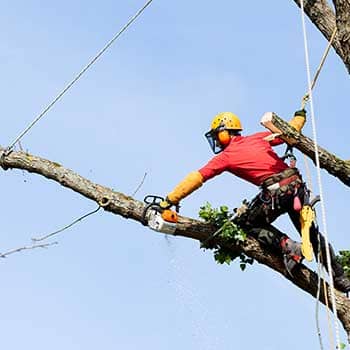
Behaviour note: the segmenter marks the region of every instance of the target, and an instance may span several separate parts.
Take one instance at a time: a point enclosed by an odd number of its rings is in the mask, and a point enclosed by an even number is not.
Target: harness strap
[[[295,168],[296,164],[296,160],[297,160],[294,154],[293,150],[293,146],[289,145],[287,145],[284,155],[280,158],[284,161],[287,159],[289,159],[289,165],[291,168]]]
[[[263,189],[267,189],[267,187],[280,182],[283,180],[286,180],[292,177],[297,176],[290,181],[290,182],[294,181],[298,178],[302,179],[301,178],[301,176],[297,168],[288,168],[283,171],[277,174],[271,176],[264,180],[260,187]]]

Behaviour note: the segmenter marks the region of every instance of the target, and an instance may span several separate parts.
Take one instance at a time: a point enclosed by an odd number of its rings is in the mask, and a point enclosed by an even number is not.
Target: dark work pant
[[[304,183],[297,189],[296,194],[293,190],[283,192],[278,189],[275,193],[261,192],[249,203],[249,210],[238,219],[237,223],[245,229],[247,233],[258,239],[262,243],[270,246],[280,252],[281,250],[280,242],[282,238],[289,235],[282,232],[274,226],[272,224],[278,217],[286,213],[288,214],[295,227],[301,236],[300,212],[294,210],[293,205],[295,194],[298,196],[302,205],[308,202],[308,191]],[[317,252],[321,251],[321,261],[327,270],[326,257],[326,245],[324,236],[319,232],[317,227],[313,224],[310,229],[310,238],[317,261],[318,257]],[[334,250],[329,243],[332,269],[335,276],[340,276],[344,273],[341,264],[336,261]]]

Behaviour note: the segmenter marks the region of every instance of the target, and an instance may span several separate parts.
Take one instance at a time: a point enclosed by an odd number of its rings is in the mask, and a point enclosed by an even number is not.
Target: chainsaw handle
[[[160,208],[160,203],[165,200],[163,197],[155,195],[146,195],[144,198],[144,203],[148,204],[147,205],[147,207],[152,206],[156,206]],[[180,208],[180,205],[178,204],[174,204],[176,212],[178,213]]]
[[[146,197],[145,195],[144,202],[147,204],[154,204],[159,205],[161,201],[164,201],[164,198],[159,196],[153,195],[147,195]]]

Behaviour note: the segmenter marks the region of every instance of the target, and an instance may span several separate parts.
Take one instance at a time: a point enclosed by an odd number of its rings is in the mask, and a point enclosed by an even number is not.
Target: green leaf
[[[229,265],[232,261],[238,257],[240,257],[240,267],[243,272],[246,268],[247,264],[253,264],[253,259],[246,256],[242,253],[233,253],[231,249],[224,248],[220,246],[220,241],[226,243],[234,245],[239,245],[246,240],[247,235],[243,230],[232,221],[234,214],[229,212],[229,206],[223,205],[218,208],[213,208],[209,202],[207,202],[202,206],[200,207],[199,214],[200,218],[204,219],[205,221],[214,225],[221,230],[216,237],[220,239],[211,244],[208,244],[202,247],[209,249],[214,249],[214,258],[217,263],[221,264],[225,263]]]
[[[336,256],[337,261],[341,264],[347,277],[350,278],[350,251],[348,250],[341,250],[340,252],[339,250],[339,255]]]
[[[343,350],[347,347],[346,346],[344,343],[340,343],[340,349]]]

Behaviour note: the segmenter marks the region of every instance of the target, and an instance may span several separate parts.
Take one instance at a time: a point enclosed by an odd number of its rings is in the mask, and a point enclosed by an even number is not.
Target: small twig
[[[0,258],[5,258],[10,255],[15,253],[20,252],[24,250],[30,250],[38,248],[48,248],[48,247],[59,243],[57,242],[50,242],[52,243],[38,244],[34,244],[30,246],[26,246],[14,249],[4,253],[0,253]]]
[[[19,148],[21,152],[24,152],[24,149],[23,149],[21,141],[19,139],[18,144],[17,142]],[[26,172],[23,170],[22,169],[22,174],[25,179],[24,178],[24,182],[27,182],[26,176]]]
[[[147,172],[145,172],[141,182],[136,189],[132,194],[131,196],[134,197],[135,195],[139,190],[142,186],[144,182],[147,175]]]
[[[25,151],[24,150],[22,146],[21,141],[18,141],[18,145],[21,152]]]
[[[75,220],[71,223],[60,229],[44,236],[36,238],[32,238],[32,241],[35,242],[43,241],[44,240],[66,230],[74,225],[80,221],[91,215],[95,213],[101,209],[101,207],[99,204],[98,208],[82,216]]]

